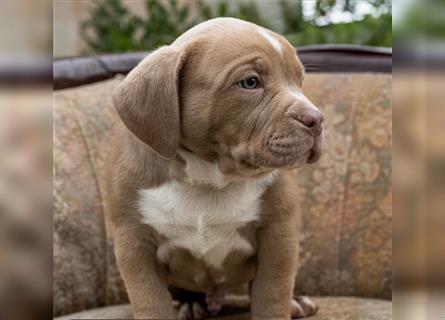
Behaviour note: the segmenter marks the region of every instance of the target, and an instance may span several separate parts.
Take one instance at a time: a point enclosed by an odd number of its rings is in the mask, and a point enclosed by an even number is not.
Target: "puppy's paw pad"
[[[179,306],[178,313],[178,320],[199,320],[204,319],[207,315],[207,313],[203,307],[197,302],[190,302],[192,303],[186,302],[188,303],[183,303]]]
[[[307,297],[305,296],[297,296],[292,300],[291,309],[291,316],[293,319],[298,318],[302,318],[311,316],[316,314],[318,309],[318,308],[314,302]]]

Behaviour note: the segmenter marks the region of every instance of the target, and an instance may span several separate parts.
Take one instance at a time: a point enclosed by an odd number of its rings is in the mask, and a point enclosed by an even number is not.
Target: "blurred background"
[[[150,0],[131,1],[115,0],[72,1],[56,1],[54,3],[54,53],[55,57],[73,56],[97,53],[135,51],[147,51],[172,42],[178,36],[197,23],[216,17],[229,16],[244,19],[271,29],[286,36],[294,46],[317,44],[353,44],[390,47],[392,44],[391,1],[383,0],[357,1],[350,0],[282,1],[202,1]]]
[[[106,52],[145,51],[170,42],[179,34],[195,23],[216,16],[236,16],[271,28],[285,35],[295,45],[343,43],[394,47],[393,102],[394,237],[394,319],[445,319],[445,65],[445,3],[440,0],[348,1],[263,1],[253,2],[229,1],[195,2],[177,1],[86,1],[2,0],[0,7],[0,319],[47,319],[52,317],[51,307],[52,171],[52,96],[50,58],[83,55]]]
[[[51,0],[30,1],[26,0],[1,0],[0,5],[0,319],[47,319],[51,318],[52,228],[52,86],[51,81],[52,25]]]
[[[436,0],[418,1],[394,0],[393,5],[393,143],[393,267],[394,271],[393,314],[395,319],[445,319],[445,90],[445,10],[445,2]]]

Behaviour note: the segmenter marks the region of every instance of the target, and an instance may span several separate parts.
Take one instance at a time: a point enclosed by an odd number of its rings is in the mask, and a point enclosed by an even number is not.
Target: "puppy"
[[[297,270],[300,216],[295,168],[314,162],[321,156],[323,114],[303,95],[301,88],[305,71],[293,48],[284,37],[251,23],[231,18],[218,18],[203,23],[189,30],[170,45],[158,49],[145,58],[116,89],[113,96],[115,106],[124,126],[116,128],[109,170],[108,190],[112,205],[110,220],[112,224],[117,263],[128,292],[135,318],[154,319],[173,319],[177,317],[169,288],[184,289],[204,298],[205,304],[188,303],[180,308],[179,318],[194,319],[219,312],[225,291],[249,282],[250,288],[251,312],[253,319],[286,319],[311,315],[317,311],[315,305],[307,298],[293,299],[294,282]]]

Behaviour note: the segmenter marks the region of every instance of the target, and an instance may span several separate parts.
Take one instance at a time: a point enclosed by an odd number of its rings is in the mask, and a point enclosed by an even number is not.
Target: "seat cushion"
[[[358,319],[377,320],[388,320],[392,318],[392,305],[391,301],[386,300],[349,297],[314,297],[313,299],[319,307],[318,315],[308,318],[312,320],[354,320]],[[131,307],[127,304],[119,305],[93,309],[56,318],[54,320],[83,319],[131,319]],[[238,314],[219,317],[212,319],[229,320],[249,320],[250,316],[248,312],[242,312]]]
[[[114,258],[112,239],[105,217],[105,211],[108,205],[104,180],[104,170],[110,145],[106,139],[114,122],[118,121],[118,117],[112,105],[111,93],[123,78],[117,77],[110,80],[69,90],[58,91],[55,95],[54,118],[54,248],[54,263],[53,294],[54,317],[99,306],[119,304],[128,302],[123,282],[119,276]]]
[[[325,152],[319,162],[300,171],[299,176],[299,183],[302,188],[302,200],[303,223],[301,241],[300,266],[295,287],[299,294],[314,296],[357,296],[390,299],[392,289],[392,241],[391,150],[391,76],[386,74],[351,73],[319,74],[308,74],[303,87],[306,95],[325,114]]]
[[[325,114],[326,151],[318,163],[301,170],[298,178],[303,198],[301,205],[303,215],[300,257],[300,266],[295,286],[297,293],[314,296],[358,296],[390,299],[392,289],[391,156],[391,75],[374,73],[311,73],[306,77],[304,88],[306,94]],[[109,80],[71,89],[57,91],[55,95],[54,186],[54,317],[100,306],[128,303],[124,285],[116,266],[110,225],[106,218],[110,202],[106,194],[105,181],[107,177],[104,169],[114,144],[107,140],[114,126],[122,124],[113,107],[111,93],[122,80],[120,76]]]

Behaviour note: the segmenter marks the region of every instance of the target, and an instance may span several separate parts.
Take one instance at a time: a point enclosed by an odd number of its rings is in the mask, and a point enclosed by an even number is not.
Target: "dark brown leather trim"
[[[54,81],[53,83],[54,89],[62,89],[95,82],[107,79],[119,74],[126,74],[136,66],[149,52],[141,52],[137,53],[109,54],[102,55],[81,57],[64,58],[55,60],[54,62],[53,73]]]
[[[390,73],[392,70],[392,50],[389,48],[379,48],[363,46],[339,45],[321,45],[319,46],[312,46],[300,47],[298,50],[298,55],[307,68],[308,72],[381,72]],[[141,52],[137,53],[112,54],[84,57],[63,58],[54,61],[54,89],[60,89],[67,88],[98,81],[110,78],[117,74],[126,74],[140,62],[150,52]]]
[[[28,57],[20,57],[4,56],[0,58],[0,85],[4,87],[29,85],[34,86],[45,86],[51,85],[53,79],[52,76],[52,62],[50,58]]]
[[[380,48],[364,46],[346,45],[317,45],[315,46],[309,46],[299,47],[297,51],[300,58],[306,66],[308,72],[377,72],[392,73],[392,52],[391,48]],[[140,62],[150,52],[136,52],[138,53],[108,54],[94,56],[76,57],[56,59],[53,64],[53,85],[55,90],[73,87],[98,81],[110,78],[117,74],[126,74]]]
[[[305,66],[308,72],[373,72],[392,73],[392,48],[387,48],[351,45],[318,45],[316,46],[307,46],[298,48],[297,51],[299,57]]]

